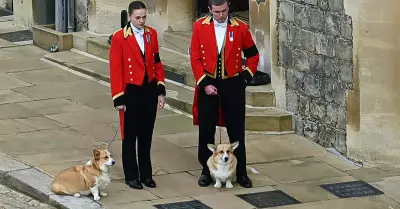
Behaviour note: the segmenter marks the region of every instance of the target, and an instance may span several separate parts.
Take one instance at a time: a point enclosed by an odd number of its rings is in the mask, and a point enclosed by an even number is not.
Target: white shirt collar
[[[132,31],[134,34],[138,34],[143,35],[144,33],[144,28],[142,28],[140,29],[135,26],[131,23],[130,22],[132,30]]]
[[[217,22],[213,17],[214,24],[215,26],[219,26],[226,27],[228,22],[228,17],[229,19],[228,15],[227,17],[223,23],[221,23]]]

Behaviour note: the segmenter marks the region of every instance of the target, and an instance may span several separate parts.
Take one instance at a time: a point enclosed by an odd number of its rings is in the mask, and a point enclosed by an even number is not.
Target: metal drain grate
[[[353,181],[351,182],[345,182],[333,184],[329,184],[321,185],[319,186],[321,187],[338,197],[341,198],[361,197],[366,196],[372,196],[384,194],[383,192],[363,181]]]
[[[6,33],[0,34],[0,39],[2,39],[6,40],[10,42],[15,42],[28,41],[33,40],[32,36],[32,32],[28,30],[23,30],[25,31],[19,31]]]
[[[189,201],[173,203],[162,204],[156,205],[152,205],[158,209],[213,209],[197,200],[192,200],[194,201]]]
[[[257,208],[264,208],[281,206],[288,205],[297,204],[302,203],[285,193],[279,190],[275,190],[277,191],[273,191],[254,193],[238,195],[237,196]]]
[[[10,11],[3,8],[0,8],[0,17],[4,16],[8,16],[13,15],[13,12]]]

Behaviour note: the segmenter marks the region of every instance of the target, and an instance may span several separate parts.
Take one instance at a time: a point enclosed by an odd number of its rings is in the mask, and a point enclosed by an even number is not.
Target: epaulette
[[[234,17],[232,17],[230,21],[231,21],[231,26],[240,26],[239,22],[240,23],[246,25],[247,25],[247,24],[238,18]]]
[[[247,23],[240,19],[235,17],[236,20],[241,23],[247,25]]]
[[[200,21],[208,17],[210,15],[206,15],[206,16],[201,17],[196,20],[195,22]]]
[[[121,28],[117,30],[113,33],[113,36],[118,32],[122,30],[124,28]]]
[[[204,24],[210,24],[212,19],[212,16],[210,15],[206,15],[208,16],[205,16],[201,18],[200,18],[196,21],[201,21],[203,25]]]
[[[149,33],[150,31],[151,33],[151,29],[154,29],[152,27],[145,25],[145,31]]]

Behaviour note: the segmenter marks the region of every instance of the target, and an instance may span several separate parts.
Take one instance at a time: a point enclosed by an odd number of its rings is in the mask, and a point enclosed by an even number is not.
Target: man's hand
[[[126,105],[122,105],[114,107],[116,108],[116,110],[120,111],[124,111],[125,113],[126,109]]]
[[[159,95],[158,98],[158,108],[163,108],[165,104],[165,99],[163,95]]]
[[[217,88],[212,85],[209,85],[205,87],[205,91],[207,95],[215,95],[219,94],[217,92]]]

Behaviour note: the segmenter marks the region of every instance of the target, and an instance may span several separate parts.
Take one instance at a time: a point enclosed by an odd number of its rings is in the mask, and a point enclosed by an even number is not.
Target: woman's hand
[[[159,95],[158,98],[158,108],[164,108],[165,103],[165,99],[163,95]]]
[[[118,111],[121,111],[126,112],[126,105],[121,105],[114,108]]]

